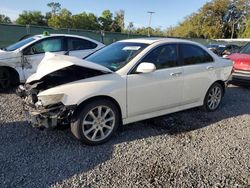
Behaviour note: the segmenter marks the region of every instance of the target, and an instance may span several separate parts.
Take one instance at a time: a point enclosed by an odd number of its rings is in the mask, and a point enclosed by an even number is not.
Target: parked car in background
[[[216,55],[201,45],[190,41],[175,39],[166,39],[149,38],[145,39],[133,39],[120,41],[112,44],[91,55],[84,60],[68,56],[52,54],[47,54],[39,66],[37,72],[29,78],[24,86],[20,86],[18,90],[18,95],[22,97],[30,120],[35,127],[54,127],[71,123],[71,130],[75,137],[88,144],[94,145],[103,143],[110,139],[118,127],[118,126],[195,107],[202,106],[207,111],[215,111],[220,105],[225,89],[225,83],[231,74],[232,68],[232,62],[228,60],[220,58]]]
[[[234,65],[233,64],[232,82],[233,83],[237,84],[237,83],[241,84],[245,84],[250,85],[250,43],[249,43],[243,47],[240,51],[239,53],[236,53],[229,56],[227,58],[233,61]]]
[[[209,44],[211,45],[207,45],[207,48],[212,51],[219,56],[221,56],[225,57],[231,54],[239,52],[239,51],[241,48],[240,46],[233,44],[225,44],[227,45],[221,44]]]
[[[85,37],[73,35],[56,34],[46,35],[37,35],[30,37],[24,39],[18,42],[0,50],[0,89],[6,89],[19,82],[23,82],[36,71],[38,65],[44,57],[45,52],[53,52],[59,54],[63,54],[67,53],[68,55],[73,56],[80,58],[83,58],[105,46],[103,44],[92,39]]]
[[[218,50],[218,52],[219,56],[226,57],[229,55],[233,54],[234,53],[238,53],[240,50],[241,48],[242,47],[234,44],[229,44],[227,45],[223,46],[225,47],[220,47]]]
[[[217,44],[210,44],[206,46],[208,49],[216,54],[217,54],[217,51],[216,51],[219,47],[221,45]]]

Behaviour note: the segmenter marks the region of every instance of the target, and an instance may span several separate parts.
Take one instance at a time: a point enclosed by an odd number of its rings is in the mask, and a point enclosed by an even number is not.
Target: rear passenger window
[[[77,50],[82,50],[93,49],[97,47],[97,44],[88,40],[77,38],[68,38],[68,49],[72,51]]]
[[[180,44],[180,48],[182,53],[183,61],[184,65],[188,65],[199,64],[204,63],[213,62],[213,58],[204,50],[198,46],[197,46],[190,44]]]
[[[142,61],[143,62],[147,62],[154,63],[157,69],[161,69],[166,68],[173,67],[177,66],[178,61],[177,46],[176,44],[167,44],[169,45],[164,45],[156,48],[149,53]]]

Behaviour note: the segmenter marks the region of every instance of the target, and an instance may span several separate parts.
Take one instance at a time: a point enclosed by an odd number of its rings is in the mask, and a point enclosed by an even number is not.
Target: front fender
[[[108,74],[90,78],[70,83],[49,89],[42,92],[38,94],[38,96],[58,94],[64,94],[64,97],[63,97],[61,102],[65,105],[78,105],[87,100],[94,97],[101,96],[107,96],[112,98],[117,101],[120,106],[122,113],[122,117],[126,117],[126,78],[119,75],[115,73],[111,73],[113,74]]]

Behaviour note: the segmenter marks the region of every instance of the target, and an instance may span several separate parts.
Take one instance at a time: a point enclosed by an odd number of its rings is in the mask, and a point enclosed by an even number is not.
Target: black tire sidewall
[[[9,70],[4,67],[0,67],[0,74],[3,73],[7,73],[9,76],[8,75],[9,83],[5,88],[1,88],[1,87],[0,85],[0,90],[5,91],[10,89],[12,85],[13,81],[11,77],[11,74]]]
[[[117,107],[111,100],[103,99],[98,99],[87,103],[80,109],[75,122],[71,124],[71,125],[71,128],[75,128],[76,132],[77,130],[78,139],[79,139],[84,143],[88,145],[97,145],[102,144],[108,141],[114,134],[118,128],[119,127],[120,119],[120,115],[119,111]],[[95,141],[90,141],[84,134],[82,130],[82,123],[83,119],[89,111],[97,106],[101,106],[100,105],[106,106],[112,109],[115,115],[115,125],[111,133],[104,139],[99,141],[93,142]],[[76,126],[74,127],[72,127],[72,126]]]
[[[223,92],[223,87],[218,83],[214,83],[208,90],[205,97],[203,107],[204,110],[208,112],[212,112],[217,110],[220,106],[222,100]],[[219,87],[221,91],[221,99],[219,105],[214,109],[213,110],[209,108],[208,103],[208,99],[210,91],[215,87]]]

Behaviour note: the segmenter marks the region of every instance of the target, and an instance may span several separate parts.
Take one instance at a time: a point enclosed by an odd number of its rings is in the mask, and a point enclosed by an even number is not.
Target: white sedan
[[[45,52],[53,52],[59,54],[63,54],[67,53],[68,55],[73,56],[80,58],[83,58],[105,46],[101,43],[86,37],[78,36],[74,35],[56,34],[48,35],[36,35],[22,40],[14,44],[0,50],[0,89],[8,89],[10,86],[20,82],[23,82],[31,75],[36,71],[38,65],[44,57]]]
[[[146,119],[200,106],[207,111],[214,111],[219,107],[226,87],[225,83],[228,79],[232,70],[232,62],[221,58],[211,52],[201,45],[190,41],[175,39],[165,39],[149,38],[147,39],[133,39],[120,41],[112,44],[91,55],[84,60],[67,56],[51,54],[47,54],[39,66],[37,72],[29,78],[24,86],[20,86],[18,93],[24,100],[26,104],[25,106],[32,124],[37,127],[45,127],[49,128],[66,124],[71,124],[71,129],[75,137],[88,144],[93,145],[103,143],[110,139],[119,126]]]

